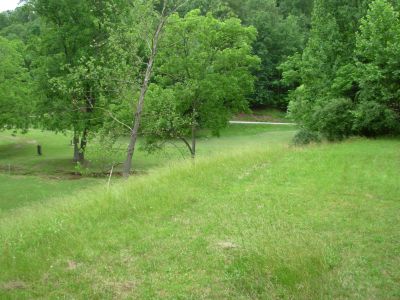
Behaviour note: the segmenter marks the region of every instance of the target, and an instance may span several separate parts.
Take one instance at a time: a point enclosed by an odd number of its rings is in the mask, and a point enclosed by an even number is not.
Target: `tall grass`
[[[0,220],[0,298],[149,299],[395,299],[400,297],[399,279],[400,199],[399,171],[400,163],[400,142],[395,140],[381,140],[371,141],[358,139],[340,144],[294,148],[284,146],[264,147],[232,153],[164,167],[145,177],[137,177],[108,191],[101,189],[89,195],[83,194],[67,201],[40,205],[15,212],[11,217]]]

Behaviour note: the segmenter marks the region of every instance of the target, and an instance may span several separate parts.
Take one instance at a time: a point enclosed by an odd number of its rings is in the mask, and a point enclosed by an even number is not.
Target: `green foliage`
[[[254,53],[262,59],[261,67],[256,73],[257,78],[256,85],[256,89],[252,100],[253,104],[264,105],[285,109],[287,107],[286,96],[288,88],[280,81],[281,77],[281,72],[278,67],[286,58],[303,49],[308,30],[301,24],[300,17],[294,14],[289,14],[286,16],[282,13],[275,0],[268,0],[264,1],[254,0],[248,0],[243,2],[239,15],[243,20],[245,24],[255,26],[258,32],[258,36],[254,46]],[[287,11],[293,11],[289,7]]]
[[[301,146],[310,144],[311,143],[317,143],[321,142],[321,139],[319,135],[315,132],[313,132],[304,128],[303,128],[299,130],[293,138],[292,143],[297,146]]]
[[[316,125],[316,129],[320,132],[330,141],[341,140],[349,136],[351,133],[353,123],[353,116],[350,110],[353,108],[353,104],[350,99],[342,98],[325,99],[321,106],[322,107],[317,108],[315,114]]]
[[[348,2],[338,1],[316,1],[313,13],[312,28],[309,41],[300,59],[300,55],[294,55],[281,66],[285,83],[295,89],[289,95],[290,102],[289,109],[294,119],[309,130],[319,132],[329,139],[342,139],[354,133],[371,136],[398,132],[400,116],[399,72],[400,62],[398,54],[400,49],[400,23],[398,14],[393,7],[385,0],[377,0],[372,2],[367,13],[367,5],[369,1],[352,1]]]
[[[180,99],[179,94],[180,91],[176,92],[171,88],[164,89],[157,85],[152,85],[150,88],[146,105],[148,108],[144,117],[144,124],[143,128],[144,134],[148,137],[149,141],[158,137],[158,138],[173,139],[179,137],[186,137],[189,133],[188,128],[191,128],[192,119],[190,115],[182,115],[181,112],[185,110],[185,104],[176,99]]]
[[[284,82],[281,82],[281,70],[277,67],[285,61],[287,57],[292,55],[297,51],[303,51],[308,34],[313,0],[300,0],[296,1],[288,0],[247,0],[243,1],[233,0],[215,0],[211,1],[197,0],[192,0],[184,7],[187,9],[199,8],[204,15],[210,12],[217,18],[224,19],[235,16],[241,19],[246,26],[254,26],[258,32],[257,38],[253,45],[254,53],[261,58],[261,65],[255,74],[257,78],[255,85],[255,90],[251,98],[251,104],[254,106],[268,106],[282,109],[286,109],[287,105],[286,95],[289,88]]]
[[[377,136],[385,134],[394,133],[399,132],[400,129],[398,116],[395,112],[384,105],[373,101],[364,101],[357,105],[356,109],[354,112],[354,119],[353,130],[356,132],[366,136]]]
[[[9,129],[18,129],[27,130],[32,125],[31,120],[35,104],[32,100],[34,99],[32,92],[33,81],[25,65],[23,52],[24,46],[22,42],[8,40],[0,36],[0,130]]]
[[[36,10],[46,23],[46,31],[41,35],[40,56],[37,60],[37,74],[45,95],[38,104],[38,113],[42,127],[56,131],[62,131],[73,130],[75,138],[81,136],[80,152],[84,153],[88,138],[91,133],[118,131],[126,133],[126,126],[121,125],[128,117],[131,106],[131,99],[134,95],[133,89],[137,86],[136,77],[141,67],[138,52],[141,45],[139,36],[140,28],[138,24],[145,21],[136,18],[141,15],[151,24],[152,20],[150,15],[144,11],[148,4],[138,5],[134,12],[131,1],[109,0],[98,3],[92,0],[74,1],[34,0],[34,5]]]
[[[20,40],[25,44],[27,44],[31,42],[33,38],[39,36],[41,33],[41,28],[42,26],[37,14],[32,7],[31,3],[26,3],[23,5],[18,7],[13,11],[0,13],[0,35],[7,38],[7,39]]]
[[[400,22],[399,15],[387,1],[383,0],[376,0],[371,5],[367,15],[362,21],[359,34],[357,34],[356,49],[355,48],[356,64],[355,80],[359,88],[358,100],[360,103],[357,113],[357,120],[355,126],[360,132],[370,135],[374,135],[396,131],[400,129],[400,59],[399,55],[400,51]]]
[[[195,9],[199,9],[202,15],[206,15],[208,13],[212,13],[216,18],[223,19],[235,16],[235,9],[236,7],[232,1],[226,0],[188,0],[183,7],[182,12],[183,16],[189,12]]]
[[[222,21],[216,19],[210,14],[202,17],[198,11],[192,11],[182,18],[177,15],[171,17],[161,42],[157,60],[156,73],[156,85],[151,85],[145,110],[144,131],[152,136],[165,139],[172,138],[184,138],[192,132],[204,128],[211,129],[216,136],[221,129],[225,127],[232,112],[238,111],[246,108],[248,104],[246,96],[252,93],[254,78],[250,72],[258,66],[259,59],[251,53],[251,42],[255,40],[256,32],[254,28],[241,26],[240,20],[233,18]]]

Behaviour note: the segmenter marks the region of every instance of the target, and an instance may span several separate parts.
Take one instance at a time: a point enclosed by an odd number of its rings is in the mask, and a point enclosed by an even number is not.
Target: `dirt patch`
[[[10,165],[0,165],[0,172],[3,173],[8,174],[12,174],[25,175],[22,173],[26,173],[24,169],[18,166],[13,165],[9,164]]]
[[[239,247],[238,245],[232,242],[228,241],[222,241],[217,243],[217,246],[223,249],[224,250],[228,250],[235,249]]]
[[[39,143],[35,140],[30,140],[25,142],[27,143],[25,144],[37,144]]]
[[[67,270],[72,271],[78,268],[79,266],[80,265],[76,262],[71,260],[67,262]]]
[[[11,281],[6,283],[0,284],[0,288],[4,290],[13,290],[26,289],[28,287],[26,283],[22,281]]]
[[[110,171],[89,171],[83,174],[76,171],[66,170],[58,170],[50,172],[47,174],[40,171],[36,169],[31,169],[23,168],[17,165],[13,165],[0,165],[0,174],[16,176],[37,176],[43,179],[56,180],[79,180],[85,178],[108,178],[110,175]],[[140,170],[136,170],[130,174],[133,176],[139,176],[146,175],[149,173],[146,171]],[[114,170],[112,177],[115,178],[123,178],[123,172],[119,170]]]
[[[131,299],[133,294],[135,290],[138,285],[136,281],[106,281],[101,284],[106,288],[106,290],[113,292],[114,297],[112,298],[117,299]]]

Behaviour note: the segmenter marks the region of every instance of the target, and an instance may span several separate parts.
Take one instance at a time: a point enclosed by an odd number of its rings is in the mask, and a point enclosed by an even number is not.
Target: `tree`
[[[317,132],[331,140],[344,138],[352,133],[352,113],[342,113],[353,109],[352,88],[345,94],[340,86],[348,85],[349,80],[340,80],[341,76],[347,72],[353,61],[355,44],[355,33],[359,25],[360,18],[364,11],[366,1],[322,0],[316,0],[314,4],[312,22],[312,27],[307,45],[299,60],[299,55],[292,56],[286,63],[281,65],[283,72],[283,77],[287,84],[295,88],[289,95],[289,111],[294,119],[306,130]],[[338,120],[344,124],[337,124]],[[338,125],[332,128],[332,124]]]
[[[31,124],[32,112],[35,104],[32,101],[33,97],[31,88],[33,84],[29,73],[25,66],[23,51],[24,47],[23,43],[19,41],[10,41],[0,36],[0,130],[9,129],[16,129],[27,130]]]
[[[0,13],[0,35],[9,39],[16,39],[21,40],[24,44],[28,44],[32,36],[36,36],[40,35],[40,20],[37,15],[30,3],[25,3],[25,4],[16,8],[15,10],[6,12]]]
[[[369,0],[361,1],[346,1],[316,0],[313,13],[312,28],[309,41],[300,59],[298,55],[294,56],[282,66],[284,77],[288,84],[297,88],[291,92],[289,110],[296,121],[300,123],[305,130],[316,132],[331,140],[341,139],[353,134],[372,136],[399,131],[399,69],[400,63],[398,56],[400,49],[400,32],[399,17],[393,6],[384,0],[376,0],[372,3],[367,11]]]
[[[161,6],[155,22],[156,26],[150,42],[148,40],[150,53],[148,55],[148,59],[146,68],[141,86],[136,108],[133,112],[133,126],[130,131],[130,139],[124,164],[123,174],[125,178],[130,176],[132,165],[132,160],[135,149],[140,127],[141,123],[142,113],[146,96],[151,78],[152,78],[153,69],[158,50],[158,45],[164,28],[171,14],[177,11],[186,2],[181,0],[173,1],[164,0]],[[160,3],[155,2],[155,7]],[[153,20],[149,14],[147,17],[151,18]]]
[[[322,1],[315,3],[313,15],[312,24],[313,25],[307,45],[303,52],[300,61],[298,56],[293,56],[291,63],[287,62],[283,67],[283,77],[290,84],[296,83],[300,85],[291,93],[290,98],[289,111],[291,115],[296,121],[309,130],[318,131],[322,125],[319,121],[317,111],[325,106],[326,102],[330,101],[330,83],[335,77],[340,57],[338,52],[342,45],[341,43],[339,27],[335,17],[325,6]]]
[[[287,109],[287,101],[286,97],[289,87],[284,84],[281,80],[281,71],[278,67],[287,57],[292,55],[296,52],[304,49],[306,39],[308,35],[313,0],[246,0],[242,1],[236,0],[215,0],[211,1],[199,0],[191,0],[185,8],[189,10],[196,8],[200,9],[202,15],[206,15],[209,11],[218,19],[224,20],[230,17],[237,17],[241,19],[246,26],[254,26],[258,32],[257,38],[254,44],[254,48],[255,54],[261,58],[261,66],[255,73],[257,79],[255,85],[255,90],[250,99],[253,106],[271,106],[283,109]]]
[[[371,5],[366,17],[362,19],[359,33],[356,36],[356,47],[355,52],[356,64],[355,73],[353,77],[358,86],[359,90],[357,101],[357,108],[355,114],[355,122],[354,127],[357,132],[367,135],[376,135],[391,132],[400,129],[400,59],[399,55],[400,51],[400,24],[399,15],[394,9],[392,5],[385,0],[375,0]]]
[[[269,106],[286,109],[287,105],[286,96],[288,89],[281,81],[281,71],[277,68],[288,57],[299,51],[303,50],[307,34],[307,29],[301,20],[303,14],[296,15],[294,10],[290,10],[290,13],[284,14],[278,4],[276,0],[247,0],[242,3],[238,14],[245,24],[254,26],[258,30],[258,35],[254,45],[255,54],[261,58],[261,67],[255,74],[257,78],[255,92],[252,98],[253,105],[258,105]]]
[[[38,79],[45,94],[38,106],[41,124],[46,129],[65,132],[69,130],[73,130],[74,154],[74,161],[83,161],[89,135],[98,132],[112,115],[111,106],[118,106],[121,96],[129,86],[124,82],[127,77],[137,72],[138,66],[134,60],[137,53],[137,44],[131,41],[131,36],[136,29],[133,18],[132,1],[122,0],[108,0],[104,1],[88,0],[73,1],[61,0],[33,0],[33,5],[40,16],[47,23],[41,36],[40,56],[36,61]],[[131,63],[131,68],[126,67]]]
[[[207,13],[211,13],[217,18],[221,19],[225,19],[229,17],[235,16],[235,8],[238,8],[233,4],[232,6],[232,1],[224,0],[188,0],[186,5],[179,11],[182,16],[186,15],[189,12],[195,9],[199,9],[202,15],[206,15]]]
[[[231,18],[224,21],[217,20],[210,14],[201,17],[199,9],[188,13],[184,18],[174,14],[171,18],[160,46],[159,56],[156,68],[156,79],[150,90],[148,102],[145,108],[145,119],[143,131],[152,141],[174,139],[179,139],[183,141],[194,158],[196,151],[196,137],[200,129],[210,129],[216,136],[225,127],[232,112],[243,110],[249,105],[246,96],[252,92],[255,78],[250,72],[259,66],[259,58],[253,55],[251,45],[257,36],[255,28],[242,26],[239,19]]]

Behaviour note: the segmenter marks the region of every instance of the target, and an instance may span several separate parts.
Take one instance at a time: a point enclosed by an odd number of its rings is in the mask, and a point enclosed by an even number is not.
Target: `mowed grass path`
[[[297,149],[284,146],[260,147],[198,160],[195,164],[189,162],[163,168],[147,176],[134,178],[126,183],[116,186],[109,193],[101,189],[89,195],[83,193],[66,201],[19,210],[12,217],[0,219],[0,299],[44,298],[103,299],[371,299],[400,299],[400,181],[400,140],[368,140],[356,139],[344,143],[309,147]]]
[[[72,153],[73,149],[70,143],[70,136],[36,130],[32,130],[24,135],[11,136],[11,132],[0,132],[0,217],[10,210],[46,200],[51,198],[55,199],[65,196],[71,195],[80,190],[88,190],[89,194],[92,187],[104,187],[107,183],[107,178],[94,178],[86,177],[82,178],[72,175],[77,171],[72,160]],[[199,140],[199,157],[211,156],[221,152],[231,152],[240,147],[250,147],[255,145],[266,144],[288,143],[293,134],[294,127],[290,128],[270,126],[244,126],[232,125],[223,131],[221,138],[210,137],[205,131]],[[189,159],[188,151],[179,142],[174,145],[169,144],[165,150],[150,155],[139,148],[135,155],[133,164],[135,171],[141,174],[149,172],[153,168],[178,161]],[[100,168],[92,159],[96,158],[97,152],[92,150],[96,142],[89,143],[87,158],[91,162],[89,172],[105,172],[109,169]],[[121,141],[122,151],[111,159],[123,162],[126,145]],[[35,149],[38,144],[42,145],[44,155],[38,156]],[[112,182],[118,182],[117,176]]]

